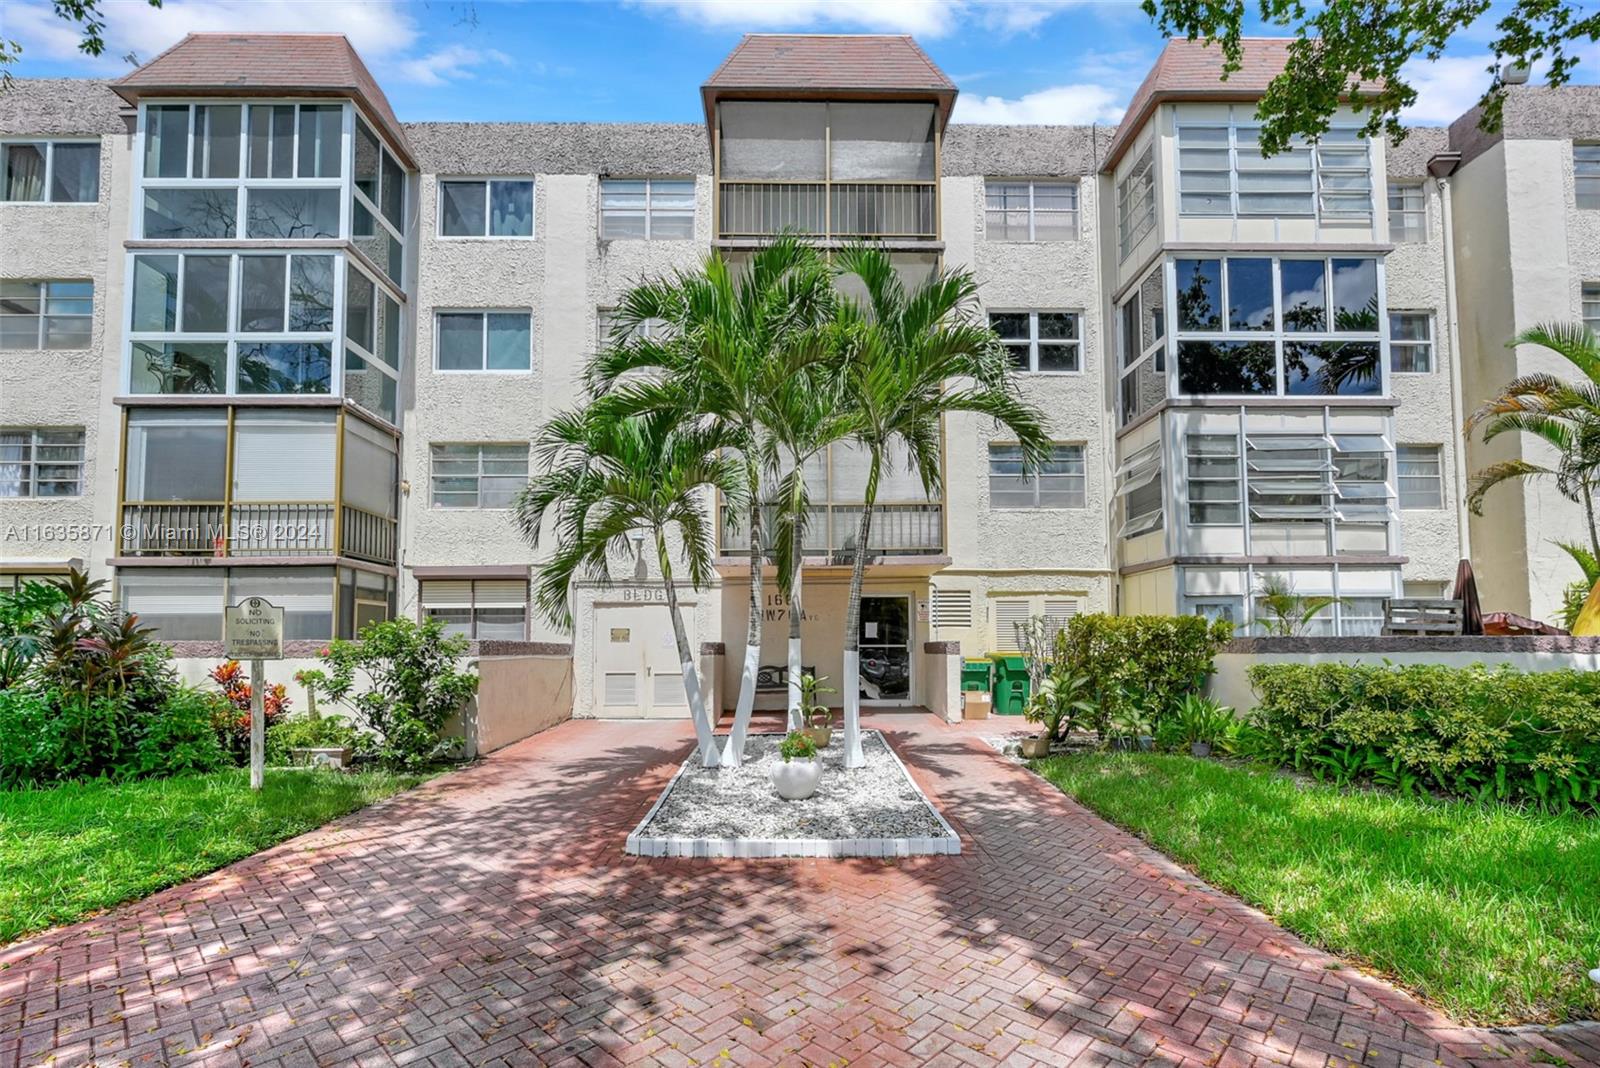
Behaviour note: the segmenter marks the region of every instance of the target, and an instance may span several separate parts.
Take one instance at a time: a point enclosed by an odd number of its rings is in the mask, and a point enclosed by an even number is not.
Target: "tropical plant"
[[[1293,637],[1302,635],[1318,615],[1334,605],[1343,603],[1341,599],[1333,596],[1297,594],[1292,580],[1282,575],[1267,573],[1258,577],[1256,595],[1258,610],[1257,622],[1268,635],[1278,637]]]
[[[1199,744],[1221,748],[1234,736],[1240,723],[1233,710],[1208,697],[1197,694],[1185,694],[1159,725],[1156,737],[1157,744],[1164,749],[1180,749]]]
[[[42,625],[46,619],[63,609],[68,596],[58,583],[27,581],[19,585],[15,590],[0,592],[0,689],[11,686],[19,681],[43,648]]]
[[[286,717],[266,732],[266,761],[271,764],[289,764],[292,749],[319,748],[342,748],[356,750],[365,748],[365,737],[346,718],[337,714],[314,717],[308,714],[304,716]]]
[[[1136,701],[1157,709],[1174,708],[1186,694],[1201,692],[1213,670],[1216,651],[1233,636],[1231,623],[1194,616],[1115,616],[1094,614],[1074,616],[1057,638],[1051,673],[1072,669],[1090,676],[1089,696],[1097,708],[1087,725],[1103,735],[1110,720]]]
[[[828,320],[834,297],[831,273],[819,250],[797,235],[782,235],[753,253],[746,265],[736,268],[715,251],[697,271],[680,271],[666,280],[638,284],[625,295],[614,314],[615,332],[587,370],[590,389],[598,396],[615,395],[625,411],[671,411],[680,420],[713,425],[722,433],[722,445],[740,458],[750,549],[747,636],[734,722],[722,757],[724,763],[740,763],[753,707],[761,644],[763,567],[767,554],[761,495],[764,460],[774,454],[767,420],[775,401],[804,369],[821,361],[828,353],[820,327]],[[637,327],[653,319],[665,328],[648,334]],[[656,372],[654,381],[639,381],[634,372]]]
[[[238,660],[227,660],[208,673],[208,678],[219,686],[224,701],[214,707],[214,729],[222,746],[238,764],[249,760],[253,688]],[[269,732],[289,711],[292,703],[283,684],[269,684],[262,690],[263,730]]]
[[[165,775],[199,773],[218,770],[232,762],[221,744],[213,723],[224,700],[217,695],[188,687],[178,687],[168,698],[157,714],[151,717],[136,748],[136,770],[139,775]]]
[[[1144,749],[1152,743],[1156,728],[1155,719],[1144,705],[1137,701],[1130,701],[1122,706],[1108,721],[1105,732],[1106,739],[1115,745],[1133,749]]]
[[[829,727],[831,718],[831,711],[828,705],[821,699],[821,695],[837,693],[836,688],[824,685],[828,680],[828,676],[816,676],[811,673],[803,673],[799,682],[799,691],[798,718],[802,725],[817,729]]]
[[[1091,698],[1092,680],[1087,674],[1069,669],[1054,670],[1042,679],[1024,711],[1027,721],[1041,724],[1040,738],[1054,742],[1070,732],[1079,717],[1092,716],[1097,707]]]
[[[537,550],[548,524],[555,551],[540,567],[533,601],[540,613],[557,625],[571,627],[570,588],[575,579],[604,584],[613,582],[613,565],[632,556],[630,541],[637,534],[653,541],[703,766],[719,766],[711,713],[706,709],[680,609],[669,536],[675,537],[693,589],[708,585],[713,574],[714,545],[708,498],[714,490],[737,507],[746,501],[745,470],[729,447],[740,435],[724,423],[687,420],[675,411],[661,409],[631,414],[604,397],[581,412],[559,415],[547,425],[536,448],[545,469],[516,496],[513,514],[523,537]]]
[[[804,617],[802,593],[803,551],[811,510],[809,489],[805,475],[807,464],[823,454],[832,444],[847,439],[855,428],[854,414],[845,402],[840,369],[836,363],[817,363],[801,368],[778,388],[765,410],[766,441],[770,452],[765,461],[770,473],[778,475],[772,554],[777,564],[777,579],[788,600],[788,678],[791,727],[804,726],[805,718],[794,714],[803,701],[799,686],[803,668],[802,622]]]
[[[1600,560],[1600,534],[1597,530],[1594,495],[1600,476],[1600,342],[1586,324],[1548,323],[1524,331],[1511,341],[1509,346],[1536,345],[1553,351],[1579,371],[1583,378],[1571,382],[1543,371],[1518,376],[1469,415],[1465,429],[1469,435],[1479,428],[1486,443],[1505,433],[1526,434],[1553,449],[1554,463],[1539,463],[1522,458],[1493,463],[1473,476],[1467,501],[1474,514],[1481,514],[1485,493],[1501,483],[1522,480],[1553,479],[1560,495],[1583,507],[1591,555]]]
[[[321,692],[352,707],[361,722],[377,734],[377,757],[388,765],[414,767],[445,758],[451,747],[442,740],[442,731],[450,717],[460,711],[477,690],[478,676],[459,666],[471,643],[464,637],[445,635],[443,622],[433,617],[419,624],[404,617],[366,625],[358,641],[336,640],[318,654],[325,668],[302,673]]]
[[[807,734],[797,730],[788,733],[780,743],[779,752],[784,763],[788,763],[795,759],[814,759],[818,751],[815,741]]]
[[[1043,412],[1020,397],[1009,355],[978,312],[976,279],[969,271],[937,271],[908,292],[887,250],[856,244],[838,254],[838,269],[865,288],[866,301],[840,297],[831,328],[831,348],[841,367],[844,397],[857,422],[852,438],[868,456],[868,470],[854,556],[844,634],[845,765],[852,768],[864,764],[859,721],[860,685],[859,642],[861,598],[879,482],[898,451],[931,498],[940,490],[942,423],[947,414],[965,412],[985,416],[1020,443],[1025,471],[1035,471],[1049,456],[1050,444]]]
[[[1557,545],[1577,564],[1584,574],[1583,581],[1569,583],[1564,592],[1561,613],[1562,626],[1569,631],[1573,629],[1588,597],[1596,585],[1600,583],[1600,559],[1586,547],[1571,542],[1557,541]]]

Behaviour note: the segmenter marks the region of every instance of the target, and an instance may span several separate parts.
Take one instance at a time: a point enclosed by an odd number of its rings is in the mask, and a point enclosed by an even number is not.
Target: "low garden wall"
[[[478,693],[457,719],[446,727],[445,735],[465,738],[469,757],[488,753],[571,718],[573,706],[572,657],[569,644],[510,641],[474,641],[469,649],[467,664],[481,676]],[[306,689],[294,680],[297,672],[323,667],[316,654],[328,644],[319,641],[285,641],[285,659],[263,662],[268,684],[283,684],[295,715],[307,711]],[[207,675],[226,659],[221,641],[180,641],[168,643],[173,653],[172,665],[186,683],[205,688],[214,688]],[[330,713],[344,710],[324,705],[319,711]]]
[[[1387,636],[1332,638],[1242,638],[1231,641],[1215,656],[1215,673],[1210,680],[1209,695],[1242,713],[1254,708],[1258,702],[1245,673],[1256,664],[1285,663],[1361,663],[1380,664],[1386,661],[1399,665],[1431,664],[1462,668],[1480,663],[1491,667],[1505,665],[1521,671],[1600,670],[1600,639],[1560,636],[1493,637],[1481,636],[1446,636],[1414,637]]]

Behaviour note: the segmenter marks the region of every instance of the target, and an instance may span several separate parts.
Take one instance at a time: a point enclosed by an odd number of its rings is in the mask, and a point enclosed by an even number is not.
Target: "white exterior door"
[[[657,605],[596,606],[593,691],[595,715],[610,718],[689,718],[689,709],[667,608]],[[691,650],[697,647],[690,606],[685,606],[684,618]]]

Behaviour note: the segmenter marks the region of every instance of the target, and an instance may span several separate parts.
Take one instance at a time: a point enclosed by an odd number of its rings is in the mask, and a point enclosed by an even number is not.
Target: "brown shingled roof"
[[[837,98],[937,99],[942,122],[947,117],[958,90],[953,82],[908,35],[747,34],[701,87],[709,122],[715,98],[778,94],[786,98],[831,96]]]
[[[1104,169],[1112,169],[1159,104],[1170,100],[1259,100],[1272,80],[1286,68],[1292,38],[1246,38],[1242,40],[1242,67],[1222,80],[1224,56],[1220,43],[1176,38],[1169,40],[1147,76],[1135,92],[1110,147]]]
[[[113,90],[132,103],[142,98],[182,95],[351,97],[373,123],[377,124],[409,165],[416,166],[399,121],[379,86],[347,38],[340,34],[292,33],[193,33],[112,85]]]

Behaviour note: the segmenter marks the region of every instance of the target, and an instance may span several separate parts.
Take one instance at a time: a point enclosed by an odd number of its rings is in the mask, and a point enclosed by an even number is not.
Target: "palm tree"
[[[1571,363],[1584,377],[1572,383],[1552,374],[1539,372],[1518,376],[1468,416],[1465,429],[1468,435],[1481,426],[1485,443],[1508,431],[1526,433],[1548,444],[1556,453],[1554,466],[1521,459],[1502,461],[1482,469],[1473,478],[1467,504],[1480,516],[1486,491],[1505,481],[1553,477],[1560,494],[1583,507],[1592,554],[1600,558],[1600,537],[1596,524],[1594,492],[1600,477],[1600,343],[1586,324],[1540,324],[1518,335],[1509,345],[1536,345],[1550,349]]]
[[[684,418],[703,418],[720,427],[741,458],[750,529],[749,597],[747,639],[735,718],[723,755],[725,763],[739,764],[754,702],[762,630],[762,571],[766,556],[760,495],[763,457],[770,454],[765,417],[772,401],[802,369],[819,361],[827,352],[818,342],[818,327],[828,320],[834,300],[831,272],[818,250],[796,236],[784,235],[753,253],[747,265],[736,270],[715,251],[697,271],[680,271],[668,279],[637,285],[625,296],[615,314],[616,334],[589,366],[589,387],[598,395],[616,392],[632,411],[671,406]],[[635,371],[656,371],[659,382],[646,386],[618,381]],[[665,325],[656,336],[640,336],[636,328],[652,319]]]
[[[1285,576],[1271,573],[1261,575],[1258,580],[1257,599],[1260,610],[1258,622],[1268,635],[1279,637],[1293,637],[1302,635],[1319,614],[1336,604],[1343,605],[1344,599],[1325,595],[1301,595],[1296,592],[1292,580]]]
[[[613,564],[632,557],[631,537],[642,532],[653,540],[702,761],[707,768],[720,765],[711,718],[705,707],[678,600],[668,535],[676,531],[691,586],[698,591],[713,574],[714,540],[708,502],[712,489],[742,505],[745,491],[742,465],[729,450],[729,437],[722,427],[683,419],[669,410],[627,414],[601,399],[580,412],[560,414],[546,426],[536,447],[544,469],[514,500],[514,518],[523,537],[537,550],[548,518],[556,545],[550,560],[540,567],[533,599],[536,609],[554,624],[571,628],[570,587],[575,578],[610,584]]]
[[[772,473],[781,475],[777,485],[773,548],[779,583],[789,602],[788,669],[788,704],[791,730],[805,727],[801,689],[803,669],[801,625],[803,620],[802,581],[804,540],[810,515],[810,495],[805,476],[805,464],[825,452],[832,443],[848,439],[858,426],[853,413],[847,406],[839,365],[818,363],[798,373],[772,398],[765,416],[770,454],[766,460]]]
[[[843,696],[845,706],[846,766],[857,767],[863,763],[859,718],[860,684],[859,643],[861,596],[879,480],[892,451],[902,452],[931,498],[940,490],[942,424],[945,413],[970,412],[985,415],[1016,438],[1022,449],[1025,471],[1036,471],[1051,452],[1043,412],[1019,396],[1010,359],[992,331],[978,316],[975,280],[969,271],[937,272],[908,293],[885,250],[855,245],[838,254],[838,269],[865,287],[866,303],[841,298],[832,324],[847,406],[858,425],[852,439],[866,452],[869,465],[855,550],[844,635]]]

